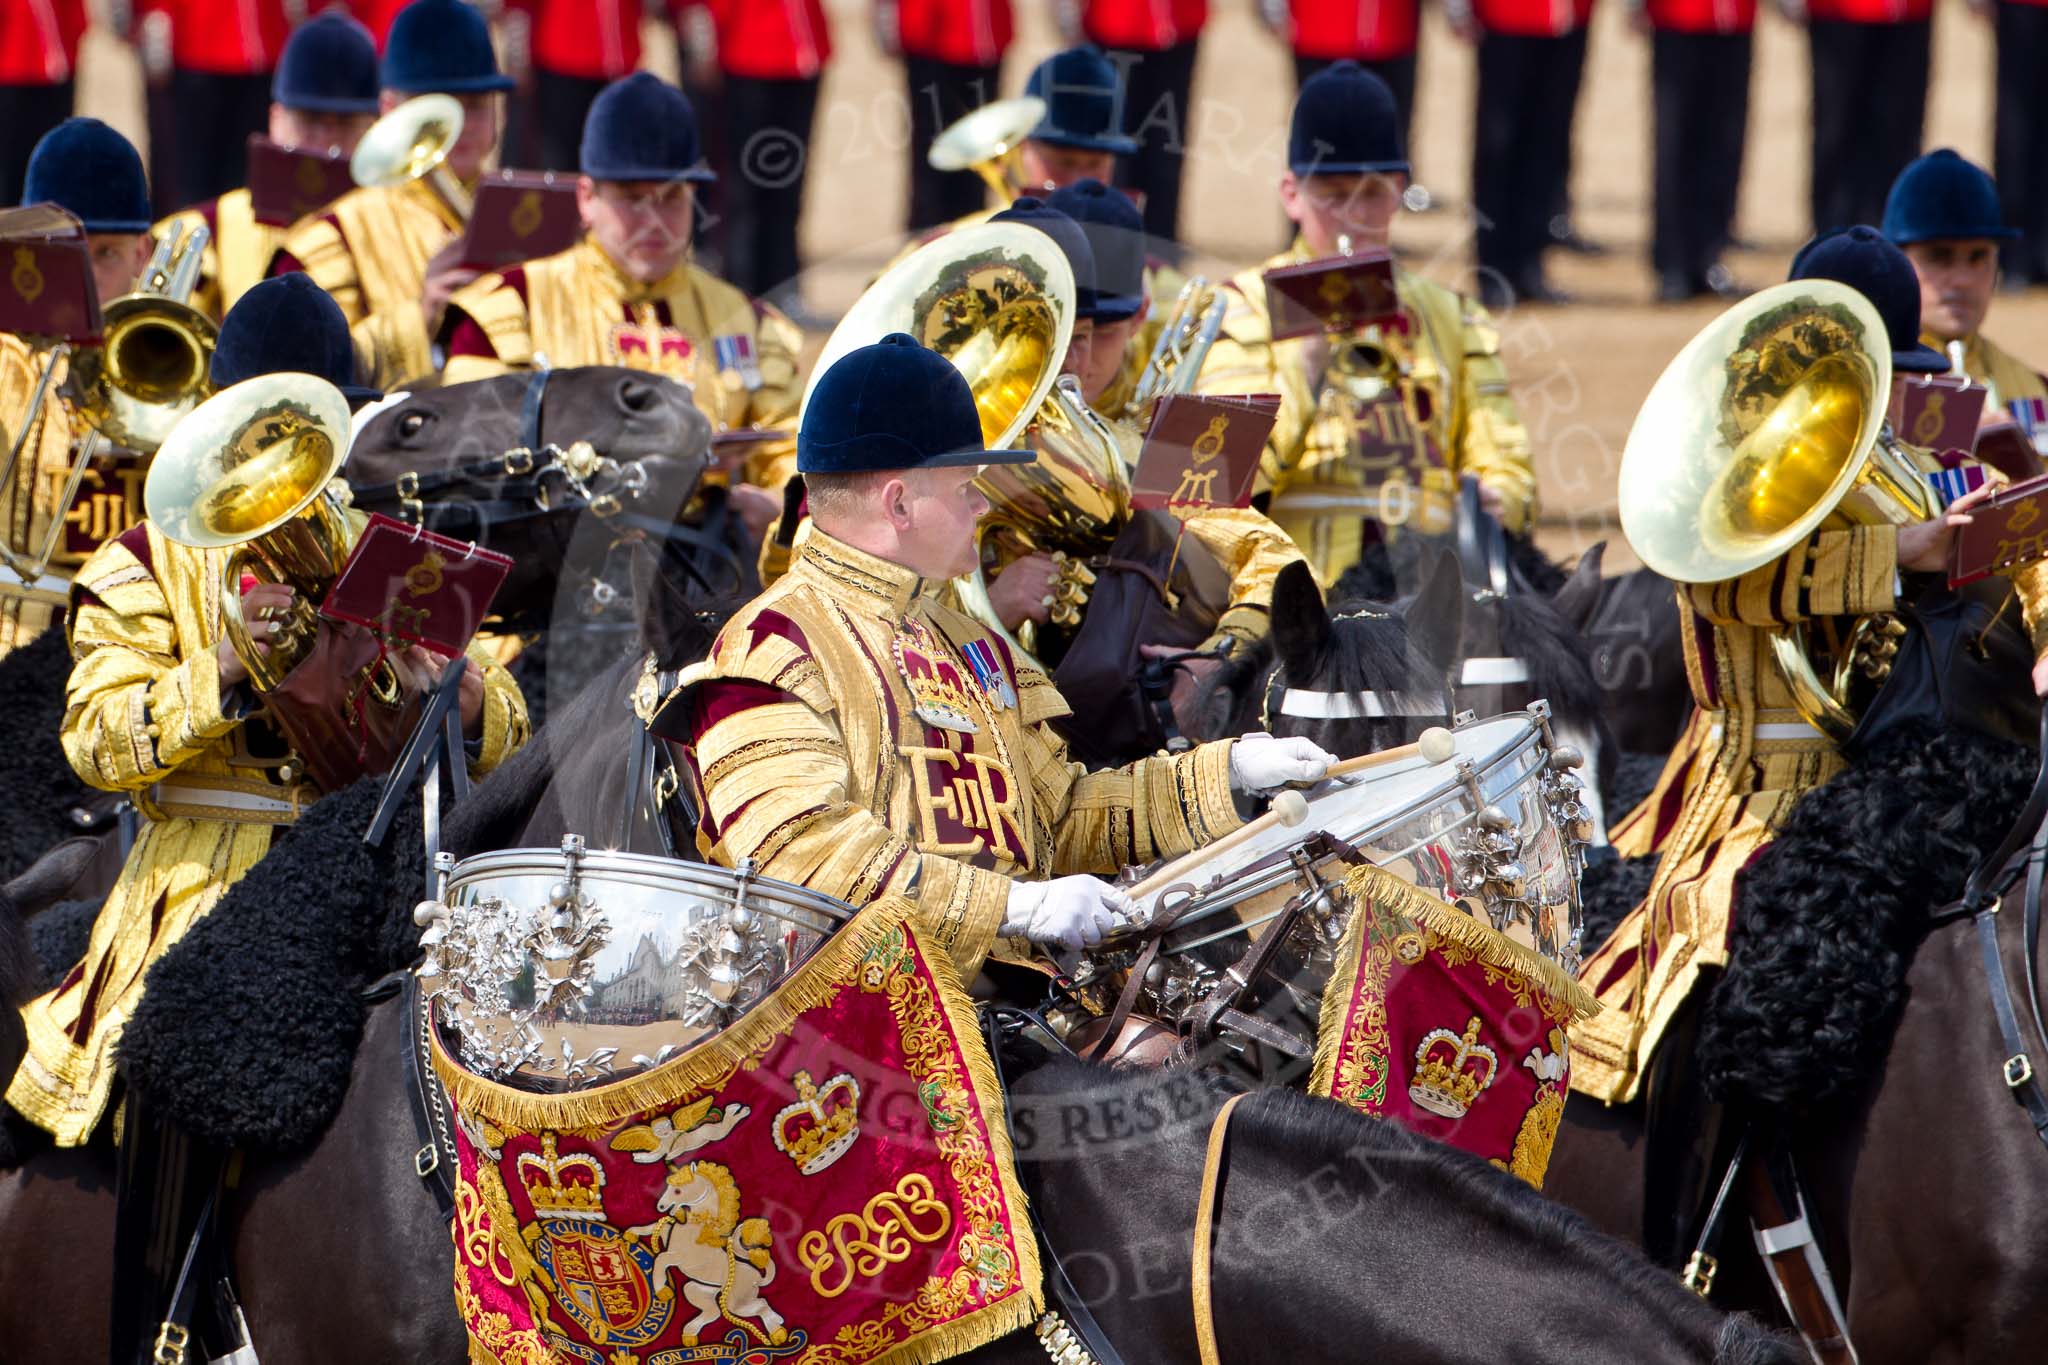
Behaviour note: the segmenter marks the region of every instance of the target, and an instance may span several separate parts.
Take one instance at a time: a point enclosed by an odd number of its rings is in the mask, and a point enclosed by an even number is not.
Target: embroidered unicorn
[[[777,1269],[771,1253],[771,1234],[767,1219],[739,1217],[740,1194],[730,1170],[716,1163],[700,1160],[673,1167],[656,1202],[661,1217],[654,1223],[626,1229],[628,1235],[644,1238],[660,1249],[649,1275],[659,1297],[668,1298],[676,1292],[668,1282],[671,1271],[683,1281],[681,1295],[699,1312],[682,1330],[683,1345],[694,1348],[703,1329],[723,1317],[757,1332],[745,1319],[759,1319],[769,1344],[781,1344],[787,1337],[783,1317],[770,1306],[760,1291],[773,1280]]]

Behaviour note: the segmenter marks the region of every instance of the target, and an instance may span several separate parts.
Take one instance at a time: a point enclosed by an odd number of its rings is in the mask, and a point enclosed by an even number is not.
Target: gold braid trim
[[[747,742],[710,764],[704,771],[703,782],[707,785],[715,784],[735,768],[758,759],[774,758],[793,753],[831,753],[845,758],[844,744],[818,736],[807,736],[802,738],[758,740]]]
[[[1599,999],[1555,963],[1476,919],[1385,869],[1366,864],[1343,877],[1343,889],[1355,900],[1362,900],[1449,939],[1490,967],[1526,975],[1539,992],[1570,1011],[1572,1019],[1590,1019],[1599,1012]]]

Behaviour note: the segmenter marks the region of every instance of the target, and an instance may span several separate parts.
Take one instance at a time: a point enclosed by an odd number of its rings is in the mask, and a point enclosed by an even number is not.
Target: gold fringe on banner
[[[830,1003],[842,989],[857,988],[857,970],[868,954],[900,931],[911,937],[935,985],[939,1006],[965,1063],[966,1079],[980,1110],[1003,1197],[1016,1218],[1012,1236],[1021,1292],[926,1330],[874,1357],[861,1357],[869,1365],[934,1365],[1031,1326],[1045,1311],[1038,1243],[1017,1173],[1002,1090],[980,1029],[976,1009],[949,954],[930,950],[914,931],[915,906],[898,895],[872,902],[834,934],[772,992],[722,1032],[645,1074],[591,1090],[563,1095],[532,1094],[478,1077],[462,1068],[445,1051],[437,1029],[432,1031],[434,1068],[460,1111],[521,1132],[593,1130],[725,1085],[738,1070],[764,1056],[804,1012]]]

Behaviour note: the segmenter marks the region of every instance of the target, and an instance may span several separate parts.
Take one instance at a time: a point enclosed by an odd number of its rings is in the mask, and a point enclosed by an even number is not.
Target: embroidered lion
[[[788,1338],[783,1319],[760,1293],[774,1278],[777,1269],[771,1253],[771,1232],[766,1219],[739,1217],[740,1195],[736,1181],[726,1166],[700,1160],[673,1167],[656,1202],[661,1218],[653,1223],[627,1229],[629,1235],[644,1238],[660,1249],[649,1276],[659,1296],[667,1298],[675,1292],[668,1282],[671,1271],[681,1277],[683,1298],[699,1312],[682,1330],[684,1346],[695,1346],[703,1329],[722,1317],[762,1335],[768,1344],[779,1344]],[[759,1319],[764,1335],[747,1320]]]

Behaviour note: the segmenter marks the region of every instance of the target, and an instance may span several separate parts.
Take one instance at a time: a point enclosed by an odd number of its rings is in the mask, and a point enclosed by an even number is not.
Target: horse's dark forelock
[[[1547,597],[1512,593],[1496,602],[1502,654],[1527,661],[1534,690],[1550,701],[1554,715],[1569,719],[1598,718],[1602,707],[1602,693],[1593,670],[1587,641]]]

